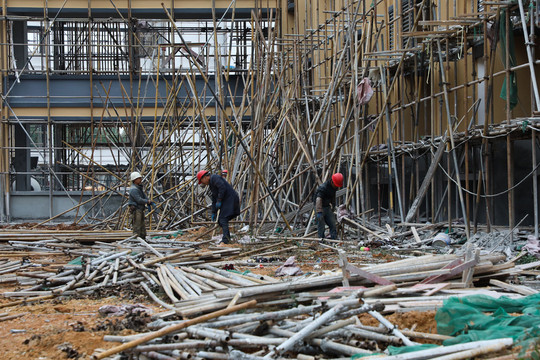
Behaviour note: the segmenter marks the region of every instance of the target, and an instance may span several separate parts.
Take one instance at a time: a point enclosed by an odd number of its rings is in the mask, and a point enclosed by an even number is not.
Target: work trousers
[[[223,234],[221,242],[227,244],[230,242],[229,220],[234,217],[224,217],[220,216],[218,219],[218,224],[221,226]]]
[[[325,224],[328,225],[330,233],[330,239],[337,239],[336,220],[335,215],[330,207],[323,207],[323,218],[318,220],[318,238],[325,238]]]
[[[143,239],[146,239],[146,234],[145,217],[144,210],[139,209],[135,209],[135,210],[132,215],[132,227],[133,235],[135,235]]]

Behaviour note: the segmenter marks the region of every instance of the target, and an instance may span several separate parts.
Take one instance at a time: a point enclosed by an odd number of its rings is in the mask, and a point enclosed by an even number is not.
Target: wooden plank
[[[432,179],[434,175],[438,165],[442,157],[446,143],[447,133],[441,138],[438,148],[430,165],[422,183],[414,200],[405,218],[405,222],[409,222],[413,219],[420,204],[426,194]]]
[[[424,26],[435,26],[442,25],[440,26],[453,25],[463,25],[474,24],[478,22],[478,20],[455,19],[453,20],[427,20],[419,21],[419,25]]]
[[[466,284],[469,287],[472,280],[472,272],[470,268],[464,271],[462,275],[462,283]],[[472,257],[473,247],[472,243],[467,243],[466,248],[465,261],[470,261]]]
[[[339,258],[338,263],[340,267],[342,270],[343,277],[343,281],[342,282],[344,287],[348,287],[350,286],[349,282],[350,274],[347,268],[348,268],[348,261],[345,253],[343,250],[339,250]]]
[[[394,285],[394,283],[384,278],[360,269],[353,265],[349,264],[348,264],[346,269],[351,273],[353,273],[373,282],[382,285]]]
[[[443,281],[447,279],[451,278],[462,272],[466,269],[470,268],[474,266],[478,263],[477,259],[473,259],[471,260],[455,267],[451,269],[449,273],[440,275],[435,277],[436,278],[431,279],[424,283],[432,283],[436,281]]]
[[[431,307],[429,306],[438,307],[442,307],[444,301],[440,300],[426,300],[424,301],[420,301],[400,302],[396,303],[401,307],[405,308],[418,307]]]
[[[430,296],[444,289],[448,288],[453,284],[449,283],[420,284],[417,284],[409,288],[401,288],[395,293],[402,294],[410,294],[423,292],[427,290],[424,294],[424,296]]]
[[[411,227],[411,231],[416,242],[417,243],[421,243],[421,240],[415,227],[413,227],[415,226]]]
[[[426,296],[430,296],[442,290],[450,287],[451,285],[451,283],[443,283],[441,284],[437,284],[440,285],[435,287],[431,290],[426,292],[425,295]]]
[[[450,269],[461,264],[462,262],[462,260],[460,259],[456,259],[454,260],[442,268],[443,269]],[[430,277],[429,277],[420,282],[419,284],[427,284],[431,282],[430,280],[434,278],[439,275],[435,275]]]
[[[510,284],[494,279],[490,279],[490,284],[501,288],[507,290],[526,296],[538,293],[538,291],[526,286]]]
[[[473,268],[468,268],[470,269],[465,270],[463,274],[462,281],[467,287],[472,286],[472,281],[474,270]],[[478,262],[479,262],[480,254],[480,249],[476,249],[474,253],[474,259]]]

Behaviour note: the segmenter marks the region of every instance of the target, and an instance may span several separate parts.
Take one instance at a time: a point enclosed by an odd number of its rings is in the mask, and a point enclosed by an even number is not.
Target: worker
[[[325,224],[328,225],[331,239],[337,239],[336,220],[335,215],[333,212],[333,208],[335,204],[336,193],[337,189],[343,186],[343,182],[344,176],[340,173],[334,173],[331,178],[317,188],[315,194],[315,208],[318,225],[318,238],[325,238]]]
[[[145,214],[144,213],[146,205],[151,206],[152,202],[147,197],[143,190],[142,184],[142,175],[138,172],[131,172],[130,178],[132,185],[130,189],[129,196],[128,206],[132,215],[132,234],[144,239],[146,238]]]
[[[228,170],[224,169],[223,171],[222,169],[221,176],[225,179],[226,179],[228,174]]]
[[[228,182],[222,177],[218,175],[212,174],[209,171],[204,170],[197,172],[198,183],[204,186],[209,186],[211,191],[212,205],[212,221],[215,221],[217,216],[218,224],[221,226],[223,233],[222,239],[220,243],[227,244],[231,241],[229,226],[229,221],[240,214],[240,207],[238,194]]]

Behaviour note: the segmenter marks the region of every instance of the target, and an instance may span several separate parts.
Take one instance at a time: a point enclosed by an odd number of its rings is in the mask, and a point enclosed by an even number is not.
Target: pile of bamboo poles
[[[524,269],[516,267],[512,261],[504,262],[505,256],[497,253],[482,255],[471,250],[463,255],[427,255],[375,265],[352,264],[342,250],[335,263],[340,265],[341,269],[321,274],[311,273],[285,280],[272,277],[222,270],[219,264],[234,263],[237,257],[249,258],[251,251],[247,251],[243,257],[238,248],[217,248],[213,250],[198,250],[193,247],[180,246],[165,239],[143,240],[139,238],[130,238],[117,243],[99,243],[89,247],[77,246],[77,250],[66,249],[63,242],[38,240],[30,245],[14,242],[13,246],[24,250],[32,259],[36,256],[80,256],[66,264],[39,263],[26,260],[14,261],[5,260],[0,266],[0,283],[18,285],[22,290],[5,292],[4,297],[30,301],[60,296],[90,294],[99,289],[127,285],[139,288],[150,296],[153,301],[171,310],[173,314],[189,317],[225,308],[230,304],[263,299],[272,293],[282,305],[291,304],[290,293],[296,293],[294,302],[312,301],[311,297],[303,292],[350,285],[360,286],[387,285],[392,292],[398,286],[417,285],[412,289],[403,293],[409,295],[417,293],[432,295],[448,288],[467,288],[478,282],[520,274]],[[407,311],[411,308],[435,309],[442,304],[443,297],[430,297],[428,304],[415,303],[416,299],[398,298],[387,303],[389,312]],[[58,247],[62,250],[43,252],[38,245]],[[523,288],[526,294],[532,290]],[[251,266],[258,265],[247,262]]]
[[[5,261],[0,266],[0,282],[6,284],[15,283],[22,287],[22,291],[4,292],[3,297],[14,298],[21,298],[25,301],[31,301],[59,296],[89,294],[98,289],[111,288],[121,285],[134,284],[139,285],[161,304],[165,304],[150,290],[150,287],[157,288],[169,295],[171,300],[178,300],[170,290],[172,286],[184,299],[200,295],[202,286],[207,290],[214,287],[222,289],[227,287],[220,285],[205,277],[187,273],[171,265],[190,265],[203,263],[207,261],[215,261],[238,253],[239,249],[232,248],[203,251],[172,240],[161,238],[146,241],[140,238],[131,237],[115,243],[97,242],[90,246],[84,246],[74,242],[66,242],[55,239],[32,241],[10,241],[10,246],[14,249],[6,256],[15,256],[24,253],[26,258],[65,256],[75,259],[65,264],[33,262],[29,260]],[[13,302],[2,306],[14,305],[19,302]],[[149,282],[148,286],[143,282]],[[201,283],[198,287],[197,282]]]
[[[154,315],[155,322],[148,324],[148,332],[125,337],[105,336],[103,340],[124,343],[104,351],[98,350],[94,355],[97,360],[123,351],[136,358],[141,355],[152,358],[175,359],[197,358],[214,359],[258,359],[269,358],[302,359],[327,358],[344,358],[359,354],[365,355],[380,351],[388,346],[412,346],[418,344],[415,340],[437,344],[452,337],[403,329],[399,329],[380,314],[392,303],[404,302],[405,298],[395,298],[396,293],[405,294],[410,288],[398,290],[396,286],[381,286],[363,289],[346,288],[341,292],[330,292],[324,291],[306,292],[300,290],[323,284],[299,283],[289,284],[288,299],[281,296],[276,290],[261,284],[265,288],[256,301],[249,289],[239,290],[234,298],[204,314],[194,318],[189,317],[190,303],[178,304],[176,310]],[[482,353],[496,352],[514,344],[510,339],[476,342],[455,346],[441,347],[416,353],[410,359],[421,357],[428,359],[455,353],[459,360],[472,349]],[[357,320],[359,314],[368,314],[380,323],[379,327],[365,326]],[[426,294],[422,299],[410,297],[410,301],[419,303],[432,297]],[[285,304],[297,305],[293,308],[272,311],[271,308],[283,308]],[[247,313],[232,315],[231,312],[251,308]],[[181,314],[184,320],[165,320]],[[297,298],[290,299],[295,291]],[[328,287],[332,282],[328,282],[324,287]]]
[[[378,313],[385,305],[361,305],[362,299],[353,295],[336,300],[287,310],[259,312],[233,315],[228,313],[244,309],[249,306],[257,306],[255,301],[247,302],[243,308],[235,306],[190,320],[169,322],[157,321],[149,324],[149,332],[128,336],[105,336],[104,340],[124,343],[105,351],[99,350],[93,355],[97,360],[121,352],[126,352],[135,358],[142,355],[157,359],[187,359],[191,358],[214,359],[265,359],[276,358],[291,359],[348,358],[355,355],[368,355],[382,350],[378,347],[395,346],[411,346],[419,344],[409,339],[421,339],[425,342],[437,344],[452,337],[428,333],[397,329],[394,325]],[[475,354],[483,354],[502,350],[514,344],[512,339],[498,339],[441,347],[409,353],[404,357],[381,357],[388,360],[425,358],[429,359],[455,353],[453,359],[465,359],[464,355],[475,349]],[[358,314],[368,314],[380,322],[380,327],[367,327],[358,323]]]
[[[224,247],[199,250],[196,243],[157,237],[145,240],[133,236],[119,241],[84,244],[55,238],[31,241],[11,240],[2,247],[12,246],[12,253],[21,252],[29,255],[23,260],[1,259],[0,264],[0,284],[19,287],[17,291],[5,291],[2,295],[12,301],[0,305],[4,308],[59,297],[98,294],[100,290],[118,291],[121,287],[147,294],[148,298],[164,308],[148,326],[149,332],[126,337],[106,336],[105,340],[125,343],[104,351],[97,351],[95,355],[98,359],[120,352],[127,352],[134,356],[165,359],[202,358],[215,359],[302,358],[311,359],[313,354],[342,357],[377,352],[389,346],[412,346],[420,339],[438,344],[449,337],[397,328],[383,316],[398,312],[437,310],[448,297],[472,294],[516,297],[537,293],[524,285],[511,285],[495,279],[524,274],[537,267],[538,263],[517,266],[500,253],[481,254],[470,245],[464,247],[462,254],[428,254],[380,264],[366,264],[354,261],[353,250],[344,246],[342,251],[332,245],[324,245],[336,264],[335,269],[282,279],[250,272],[228,271],[220,268],[222,264],[250,263],[254,272],[255,264],[245,261],[254,255],[252,245],[244,249]],[[428,354],[426,358],[451,354],[471,354],[468,346],[443,347]],[[488,352],[513,344],[504,339],[496,348],[489,342],[475,343],[475,349]],[[358,314],[369,314],[380,323],[380,327],[366,326],[358,321]],[[57,261],[39,262],[40,257],[48,259],[54,257]],[[231,315],[237,310],[247,310],[244,314]],[[482,283],[491,286],[487,288],[474,288]],[[278,246],[287,247],[287,242],[279,241]]]
[[[440,282],[454,282],[454,286],[469,287],[472,283],[497,276],[501,277],[520,273],[521,269],[516,267],[513,261],[504,262],[506,257],[499,253],[481,254],[469,243],[460,254],[437,255],[432,254],[376,265],[355,264],[350,256],[360,251],[356,241],[329,240],[321,244],[317,238],[286,238],[275,236],[248,244],[243,248],[221,247],[198,250],[203,242],[156,236],[147,240],[131,236],[119,241],[110,241],[122,237],[123,233],[68,233],[56,236],[46,232],[40,235],[33,233],[39,240],[29,241],[24,232],[20,234],[6,234],[10,240],[0,247],[0,253],[7,257],[19,258],[23,260],[5,260],[0,271],[1,283],[17,283],[26,289],[3,295],[9,297],[50,296],[90,292],[98,288],[125,284],[144,284],[143,288],[155,300],[159,299],[149,288],[156,287],[166,295],[166,301],[159,300],[160,304],[172,308],[178,305],[185,308],[181,313],[186,316],[202,313],[223,307],[237,295],[245,299],[255,299],[268,293],[279,293],[313,289],[326,286],[336,286],[342,282],[365,286],[414,283],[433,284]],[[259,277],[252,274],[239,274],[219,269],[220,265],[238,262],[253,267],[256,263],[246,261],[258,257],[314,251],[324,251],[342,267],[335,272],[322,276],[308,274],[293,281],[281,281],[269,276]],[[60,259],[66,256],[78,259],[65,264],[47,262],[43,263],[31,262],[38,257],[56,257]],[[418,232],[424,236],[437,228],[435,224],[418,230],[412,227],[414,236],[409,240],[412,245],[421,243]],[[397,233],[366,228],[370,232],[387,241],[398,237]],[[93,237],[108,241],[87,242]],[[400,232],[402,238],[407,238],[409,232]],[[12,240],[21,234],[22,240]],[[82,245],[77,234],[84,240]]]

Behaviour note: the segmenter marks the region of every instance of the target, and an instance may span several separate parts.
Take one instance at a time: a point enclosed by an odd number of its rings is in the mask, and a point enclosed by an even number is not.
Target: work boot
[[[224,237],[223,237],[219,243],[217,244],[219,245],[224,244],[228,244],[230,243],[228,239]]]

